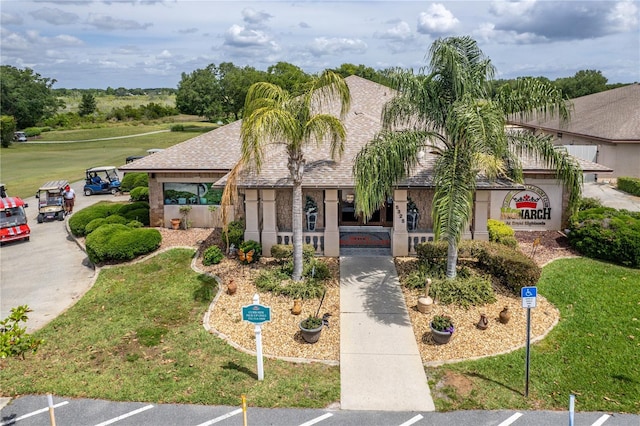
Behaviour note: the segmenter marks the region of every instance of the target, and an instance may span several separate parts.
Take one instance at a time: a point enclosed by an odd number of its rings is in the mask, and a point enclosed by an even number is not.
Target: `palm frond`
[[[507,116],[515,115],[522,120],[528,120],[538,115],[542,118],[546,118],[549,116],[558,116],[562,123],[566,123],[570,117],[571,104],[564,99],[561,90],[555,87],[552,83],[536,78],[518,78],[514,88],[507,84],[503,85],[495,96],[495,99]]]

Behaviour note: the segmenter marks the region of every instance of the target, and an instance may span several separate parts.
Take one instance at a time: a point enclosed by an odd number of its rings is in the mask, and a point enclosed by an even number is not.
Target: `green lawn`
[[[557,307],[561,314],[560,322],[544,340],[531,346],[529,398],[524,398],[525,376],[525,349],[505,355],[468,362],[426,369],[434,384],[447,372],[462,374],[474,384],[470,395],[461,395],[452,388],[445,388],[436,401],[438,410],[476,409],[568,409],[569,394],[576,394],[576,411],[603,411],[640,413],[640,271],[585,258],[558,260],[545,267],[538,285],[539,292]]]
[[[34,335],[46,341],[36,354],[28,354],[25,360],[17,359],[0,360],[0,394],[7,396],[50,393],[71,397],[102,398],[113,400],[220,405],[239,405],[241,395],[246,394],[249,405],[267,407],[323,407],[340,399],[339,368],[318,364],[296,364],[264,358],[264,381],[257,381],[256,358],[238,351],[205,330],[200,323],[214,293],[215,280],[190,270],[193,250],[175,249],[138,264],[102,270],[96,283],[79,302]]]
[[[195,137],[205,131],[211,130],[216,127],[211,124],[205,125],[193,123],[184,123],[190,130],[182,132],[168,132],[139,136],[134,136],[143,133],[160,130],[168,130],[172,124],[127,126],[119,126],[103,128],[43,133],[41,140],[56,141],[74,141],[131,135],[135,137],[119,139],[84,142],[56,143],[46,144],[14,143],[8,148],[0,149],[0,181],[5,184],[10,195],[24,197],[33,196],[39,187],[46,181],[64,179],[74,182],[84,178],[85,169],[96,166],[119,166],[124,164],[127,156],[136,155],[145,155],[148,148],[165,148]]]

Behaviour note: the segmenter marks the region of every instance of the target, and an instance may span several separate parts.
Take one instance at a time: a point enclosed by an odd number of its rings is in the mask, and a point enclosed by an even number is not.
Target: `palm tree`
[[[550,84],[539,79],[527,78],[518,79],[515,88],[505,85],[493,96],[489,95],[490,83],[495,71],[474,40],[468,37],[454,37],[435,40],[429,52],[429,74],[415,74],[410,70],[395,70],[391,78],[399,94],[386,105],[383,111],[383,128],[376,136],[357,156],[354,166],[358,211],[365,217],[370,217],[397,183],[410,174],[425,151],[437,155],[433,172],[435,190],[432,213],[436,239],[444,239],[448,244],[447,278],[456,277],[457,249],[461,236],[471,217],[476,182],[480,173],[490,179],[509,178],[519,182],[523,181],[520,155],[529,155],[542,160],[556,171],[556,175],[568,188],[571,193],[569,203],[570,209],[575,209],[581,193],[582,173],[577,163],[563,150],[554,148],[549,137],[507,131],[506,126],[508,117],[516,115],[527,117],[534,113],[557,115],[564,120],[569,119],[569,112],[561,93]]]
[[[292,215],[293,223],[293,249],[294,265],[292,278],[295,282],[301,280],[303,267],[302,192],[302,185],[305,163],[303,148],[310,143],[321,144],[328,140],[332,159],[342,156],[346,132],[341,120],[350,108],[350,91],[344,79],[331,71],[325,71],[312,80],[303,95],[293,97],[289,92],[274,84],[263,82],[255,83],[250,87],[245,102],[244,117],[241,127],[241,157],[229,176],[223,195],[222,203],[227,206],[236,203],[236,184],[239,174],[248,166],[253,166],[256,173],[260,172],[267,147],[271,145],[284,145],[288,156],[288,166],[293,189]],[[340,118],[327,112],[335,105],[339,102]]]

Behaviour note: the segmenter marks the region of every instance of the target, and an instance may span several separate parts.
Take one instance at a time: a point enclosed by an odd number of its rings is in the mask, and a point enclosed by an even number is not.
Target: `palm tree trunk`
[[[302,278],[303,264],[303,252],[302,248],[303,244],[302,213],[302,187],[301,182],[294,182],[293,189],[292,214],[293,234],[293,270],[292,279],[299,282]]]
[[[448,242],[447,264],[446,275],[447,279],[452,279],[456,277],[456,269],[458,254],[457,243],[454,238],[450,238]]]

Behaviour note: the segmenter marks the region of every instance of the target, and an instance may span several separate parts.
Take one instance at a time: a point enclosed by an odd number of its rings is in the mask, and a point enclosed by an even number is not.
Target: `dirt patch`
[[[440,389],[444,387],[451,387],[455,389],[457,395],[463,397],[467,397],[471,393],[474,388],[473,382],[470,379],[463,375],[452,371],[447,371],[444,376],[436,386],[436,389]]]

